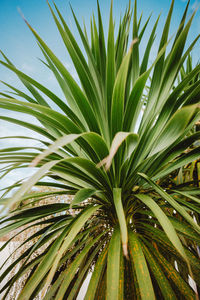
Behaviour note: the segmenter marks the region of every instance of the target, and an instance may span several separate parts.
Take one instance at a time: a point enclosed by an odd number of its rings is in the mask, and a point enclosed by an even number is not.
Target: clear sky
[[[18,68],[44,84],[51,87],[54,92],[61,96],[60,92],[54,78],[38,59],[43,57],[35,41],[35,39],[18,12],[18,7],[22,11],[26,18],[44,39],[50,47],[61,59],[72,73],[76,76],[74,69],[59,36],[47,5],[46,0],[0,0],[0,48]],[[163,26],[170,4],[171,0],[138,0],[138,16],[143,10],[143,21],[147,18],[152,11],[153,13],[149,28],[150,30],[153,23],[160,12],[162,13],[158,28],[158,37],[161,33],[160,30]],[[90,17],[93,11],[96,16],[96,0],[71,0],[70,2],[80,22],[84,19],[87,27],[89,27]],[[61,11],[75,36],[78,39],[77,33],[71,12],[68,0],[54,0]],[[175,4],[170,34],[173,34],[179,23],[186,4],[186,0],[175,0]],[[25,130],[4,122],[0,120],[0,136],[13,135],[21,135],[31,134]],[[0,79],[18,87],[22,87],[13,74],[0,65]],[[114,16],[116,20],[116,26],[119,21],[120,15],[128,4],[128,0],[114,0]],[[200,12],[198,11],[193,23],[190,33],[188,41],[192,41],[200,32]],[[110,0],[99,0],[103,18],[103,23],[107,29],[108,23]],[[6,186],[21,176],[20,171],[16,171],[6,179]],[[190,4],[189,15],[191,15],[194,10],[199,4],[200,0],[191,0]],[[6,142],[0,141],[0,148],[18,144],[17,140],[13,141],[6,140]],[[199,60],[199,49],[200,43],[198,43],[193,55],[195,61]],[[0,110],[0,114],[16,115]],[[7,89],[0,83],[0,91]],[[0,181],[0,187],[5,186],[5,181]],[[156,49],[156,41],[153,49]]]

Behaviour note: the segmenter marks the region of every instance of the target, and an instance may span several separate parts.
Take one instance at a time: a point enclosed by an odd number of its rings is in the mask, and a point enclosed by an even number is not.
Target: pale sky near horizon
[[[63,97],[53,76],[37,58],[42,58],[41,52],[35,41],[35,39],[18,12],[18,7],[22,11],[26,18],[44,39],[50,47],[64,63],[76,79],[76,73],[59,36],[55,25],[47,5],[46,0],[0,0],[0,27],[1,33],[0,48],[19,69],[51,88],[58,96]],[[69,2],[70,2],[81,24],[83,17],[88,28],[90,19],[93,10],[96,16],[96,0],[70,0],[54,0],[61,11],[75,36],[78,40],[78,36],[70,9]],[[165,0],[161,1],[155,0],[138,0],[138,17],[143,10],[143,21],[146,20],[150,13],[153,12],[149,28],[147,32],[147,37],[155,20],[160,12],[162,12],[158,28],[158,37],[161,33],[159,29],[163,27],[171,1]],[[24,129],[10,124],[0,120],[0,136],[17,135],[35,135]],[[171,26],[170,35],[173,34],[179,23],[187,2],[184,0],[175,0],[175,4]],[[0,79],[18,88],[22,87],[15,75],[0,65]],[[125,7],[128,5],[129,0],[114,0],[114,16],[116,20],[116,26],[120,16],[120,12],[124,12]],[[200,32],[200,14],[199,9],[195,17],[189,36],[188,42],[191,42]],[[108,19],[109,15],[110,1],[99,0],[103,18],[103,22],[106,29],[108,26]],[[22,175],[22,171],[17,170],[12,172],[5,180],[0,181],[0,188],[9,185]],[[10,147],[14,145],[19,145],[19,141],[15,140],[0,140],[0,149],[4,147]],[[190,0],[189,16],[196,9],[200,2],[196,0]],[[198,42],[193,54],[194,61],[199,60],[199,48],[200,44]],[[15,117],[16,113],[10,113],[0,109],[0,115],[7,115]],[[8,90],[0,83],[0,91]],[[28,115],[24,117],[27,120],[31,119]],[[156,52],[156,43],[152,50]]]

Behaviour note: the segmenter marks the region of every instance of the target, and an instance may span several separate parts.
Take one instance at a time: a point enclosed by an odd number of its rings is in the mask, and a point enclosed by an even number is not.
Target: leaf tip
[[[129,260],[128,251],[127,243],[123,243],[122,245],[123,253],[127,260]]]
[[[17,9],[20,15],[25,22],[28,26],[29,28],[30,26],[30,25],[24,15],[20,7],[17,8]]]
[[[133,47],[139,40],[140,39],[136,38],[132,40],[134,41],[131,42],[130,48],[130,51],[132,51]]]

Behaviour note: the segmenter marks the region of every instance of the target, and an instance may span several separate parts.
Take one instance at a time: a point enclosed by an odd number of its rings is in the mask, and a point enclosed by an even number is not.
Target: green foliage
[[[85,57],[58,8],[49,6],[51,13],[67,51],[70,55],[79,78],[79,85],[63,64],[26,20],[25,21],[36,39],[44,56],[46,66],[52,71],[63,93],[63,99],[59,98],[48,88],[17,69],[4,54],[1,64],[15,73],[28,90],[27,94],[6,83],[16,97],[3,93],[0,99],[0,108],[15,112],[22,112],[38,120],[41,125],[35,125],[30,122],[1,115],[1,119],[30,129],[41,134],[40,147],[27,147],[23,145],[29,137],[21,137],[22,147],[13,147],[0,150],[1,163],[6,164],[1,170],[2,176],[8,175],[13,169],[31,166],[36,168],[35,174],[23,183],[19,182],[5,189],[0,203],[10,210],[8,214],[0,219],[0,236],[24,226],[35,226],[44,222],[45,226],[35,234],[28,238],[27,242],[37,238],[37,243],[29,247],[17,261],[10,264],[4,274],[11,272],[15,265],[19,264],[20,268],[12,279],[6,283],[0,292],[5,292],[4,299],[17,279],[25,273],[31,272],[18,299],[33,299],[41,290],[44,299],[75,299],[88,275],[92,271],[91,277],[85,299],[167,299],[194,299],[198,297],[188,283],[188,274],[194,279],[198,291],[200,287],[199,273],[200,269],[198,246],[200,242],[200,224],[199,220],[200,206],[199,190],[200,170],[199,132],[197,126],[200,116],[199,102],[200,92],[199,63],[193,68],[190,53],[199,36],[185,50],[185,45],[194,14],[186,21],[188,3],[172,44],[168,36],[173,9],[173,0],[162,33],[156,59],[151,65],[149,59],[157,28],[159,17],[155,22],[143,56],[140,51],[141,40],[149,23],[149,18],[141,28],[141,19],[137,19],[137,4],[135,0],[133,15],[130,4],[121,19],[115,36],[114,23],[111,3],[107,45],[106,42],[100,8],[98,3],[98,20],[92,17],[90,33],[81,27],[72,9],[72,13],[87,57]],[[69,204],[50,204],[32,208],[39,200],[50,195],[62,194],[74,196]],[[34,185],[54,187],[54,192],[29,193]],[[41,255],[35,258],[32,254],[46,245]],[[9,197],[9,192],[18,187],[14,195]]]

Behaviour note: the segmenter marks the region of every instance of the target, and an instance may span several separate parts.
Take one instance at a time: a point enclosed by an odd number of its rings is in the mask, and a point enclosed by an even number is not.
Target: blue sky
[[[1,0],[0,20],[1,38],[0,49],[4,51],[13,62],[20,68],[29,73],[36,71],[39,78],[44,78],[41,65],[37,58],[42,56],[33,36],[25,24],[18,12],[19,7],[27,19],[31,24],[47,42],[50,47],[56,52],[58,56],[69,62],[69,58],[67,57],[58,34],[45,0]],[[144,21],[153,10],[152,23],[161,11],[162,14],[158,28],[162,28],[164,21],[170,5],[170,0],[138,0],[138,11],[144,13]],[[96,0],[70,0],[80,22],[84,17],[87,27],[93,10],[96,14]],[[56,3],[65,16],[72,30],[76,36],[76,31],[70,9],[68,0],[56,0]],[[171,29],[171,34],[174,33],[173,29],[177,27],[187,1],[183,0],[175,0],[175,6]],[[116,17],[116,21],[119,20],[120,12],[124,10],[128,3],[128,0],[114,0],[114,16]],[[107,27],[109,12],[109,1],[99,0],[102,12],[104,23]],[[190,40],[200,32],[200,23],[199,19],[200,13],[198,12],[194,21],[190,35]],[[8,72],[5,72],[4,68],[0,66],[0,79],[9,77]],[[195,7],[197,6],[198,2],[197,0],[191,0],[190,9],[190,14]]]
[[[75,71],[59,36],[47,5],[46,0],[0,0],[0,29],[1,35],[0,44],[0,48],[18,68],[39,81],[51,87],[53,91],[62,97],[62,95],[52,75],[41,63],[38,59],[43,57],[35,41],[35,39],[18,12],[18,7],[22,11],[26,18],[44,39],[50,47],[61,59],[70,71],[76,76]],[[143,21],[147,18],[152,11],[153,13],[150,24],[149,29],[161,11],[162,13],[158,28],[158,38],[161,33],[159,30],[163,27],[165,20],[171,1],[167,0],[138,0],[138,16],[143,10]],[[80,22],[84,18],[87,28],[89,25],[90,17],[93,11],[96,16],[96,0],[70,0],[71,4]],[[65,0],[54,0],[65,17],[72,31],[78,40],[78,37],[69,5],[69,1]],[[13,135],[33,135],[27,130],[22,129],[0,120],[0,136]],[[186,4],[185,0],[175,0],[175,4],[170,34],[173,34],[179,23]],[[0,65],[0,79],[18,87],[22,86],[13,74]],[[120,15],[128,4],[128,0],[114,0],[114,15],[117,25]],[[188,40],[190,43],[200,32],[200,12],[198,11],[193,23]],[[99,0],[102,12],[104,25],[107,29],[109,12],[110,1],[103,0]],[[21,177],[21,171],[14,171],[6,180],[6,184],[10,184],[17,178]],[[20,144],[17,140],[12,140],[0,141],[0,148]],[[190,15],[199,4],[200,1],[195,0],[191,0],[189,14]],[[200,43],[198,43],[193,54],[195,62],[199,59],[199,49]],[[14,113],[10,113],[0,110],[0,114],[16,116]],[[153,49],[152,57],[156,52],[157,40]],[[4,86],[0,83],[0,91],[6,90]],[[0,187],[5,186],[5,181],[0,181]],[[23,115],[23,118],[28,119],[29,117]]]
[[[70,61],[63,46],[45,0],[1,0],[0,21],[1,38],[0,47],[15,64],[19,68],[33,76],[37,74],[37,79],[43,81],[52,80],[54,79],[46,77],[46,71],[37,58],[42,56],[38,47],[32,34],[22,19],[18,11],[19,7],[27,19],[30,23],[46,41],[47,43],[65,63],[71,67]],[[140,14],[143,10],[144,21],[153,10],[152,18],[150,26],[161,11],[162,13],[158,28],[158,33],[163,24],[170,5],[171,0],[138,0],[138,10]],[[72,6],[77,15],[81,23],[83,17],[88,28],[90,17],[93,11],[96,13],[96,0],[71,0]],[[70,9],[68,0],[56,0],[56,3],[63,13],[75,36],[77,35],[75,26]],[[175,0],[174,14],[172,19],[171,34],[173,34],[178,25],[186,3],[186,0]],[[128,0],[114,0],[114,16],[118,22],[120,16],[120,12],[123,12],[128,3]],[[13,81],[18,84],[14,75],[0,65],[0,80],[4,80],[13,84]],[[109,12],[109,1],[99,0],[105,26],[107,27]],[[200,13],[198,12],[195,18],[190,35],[189,41],[200,32]],[[191,0],[189,15],[198,4],[198,0]],[[194,55],[194,60],[198,59],[197,50]],[[3,89],[2,85],[0,85],[0,89]],[[148,27],[150,31],[151,26]]]

